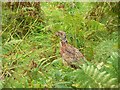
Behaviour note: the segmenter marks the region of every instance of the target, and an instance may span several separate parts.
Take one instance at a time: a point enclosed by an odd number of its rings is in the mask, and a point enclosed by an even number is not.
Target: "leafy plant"
[[[118,26],[116,13],[113,10],[117,8],[117,3],[112,3],[106,2],[102,3],[98,2],[94,3],[70,2],[53,2],[49,3],[45,2],[37,3],[24,3],[18,4],[20,3],[13,3],[13,9],[9,7],[12,4],[7,3],[3,3],[3,8],[2,13],[3,17],[2,22],[3,30],[1,34],[3,38],[2,50],[3,54],[1,55],[3,59],[2,62],[2,76],[4,76],[4,80],[0,82],[0,87],[11,88],[70,88],[74,89],[79,88],[119,88],[118,77],[119,73],[118,64],[118,58],[119,56],[117,52],[118,50],[118,43],[117,45],[118,37],[118,33],[116,27]],[[74,69],[66,65],[63,65],[62,59],[59,52],[59,44],[60,40],[55,36],[55,33],[60,30],[66,31],[67,38],[69,43],[80,50],[88,60],[88,64],[81,65],[79,69]],[[30,7],[22,7],[27,4]],[[6,4],[9,6],[6,8]],[[113,18],[110,17],[115,17]]]

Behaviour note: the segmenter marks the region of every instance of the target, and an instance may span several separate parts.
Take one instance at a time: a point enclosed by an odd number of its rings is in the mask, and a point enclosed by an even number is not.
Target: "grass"
[[[101,12],[109,17],[116,15],[116,14],[107,8],[111,5],[111,8],[115,8],[110,4],[104,3],[103,7],[101,3],[94,4],[96,3],[61,3],[57,2],[51,3],[46,3],[42,2],[40,5],[41,10],[38,12],[37,17],[33,13],[32,19],[28,11],[24,11],[21,13],[22,9],[20,8],[14,9],[13,11],[9,8],[5,7],[5,2],[3,5],[3,9],[2,16],[3,14],[2,33],[2,59],[3,57],[2,64],[3,67],[2,74],[4,78],[0,84],[2,89],[2,84],[4,88],[50,88],[56,87],[54,88],[118,88],[118,72],[119,72],[117,63],[118,63],[117,56],[118,58],[117,49],[118,51],[117,40],[118,42],[117,34],[117,30],[114,30],[114,27],[111,26],[109,30],[107,27],[106,22],[111,20],[110,24],[112,23],[117,25],[116,21],[109,18],[103,18],[98,10],[99,9]],[[88,65],[84,65],[80,66],[82,68],[76,70],[68,66],[63,65],[62,59],[59,52],[59,44],[60,40],[55,36],[55,31],[62,30],[66,32],[69,43],[79,49],[84,54],[87,59],[89,63]],[[94,16],[92,19],[92,12],[98,13],[98,16]],[[113,13],[110,15],[104,12],[105,11]],[[64,5],[64,8],[59,8],[60,5]],[[100,22],[101,19],[104,19],[104,23]],[[97,4],[99,7],[98,9],[95,9]],[[35,8],[36,13],[38,11]]]

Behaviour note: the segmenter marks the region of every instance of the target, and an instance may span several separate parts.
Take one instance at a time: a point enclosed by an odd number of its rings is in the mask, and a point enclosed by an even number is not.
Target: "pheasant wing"
[[[81,64],[85,62],[86,60],[86,59],[80,51],[76,48],[68,44],[66,48],[65,49],[65,56],[66,54],[68,59],[69,57],[69,62],[79,62]]]

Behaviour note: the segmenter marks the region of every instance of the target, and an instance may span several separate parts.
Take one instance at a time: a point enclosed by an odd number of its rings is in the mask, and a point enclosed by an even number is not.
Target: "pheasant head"
[[[66,35],[67,34],[63,31],[59,31],[55,34],[58,36],[59,36],[62,42],[67,42]]]

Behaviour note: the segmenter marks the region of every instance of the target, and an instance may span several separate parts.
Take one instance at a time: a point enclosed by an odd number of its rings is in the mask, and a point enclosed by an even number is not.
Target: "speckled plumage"
[[[68,65],[72,66],[74,62],[75,64],[77,61],[77,64],[83,64],[86,60],[86,59],[80,51],[76,48],[69,44],[68,43],[67,41],[65,32],[61,31],[59,31],[55,34],[60,37],[61,40],[60,45],[60,53],[62,57],[64,60],[65,61],[66,61]]]

